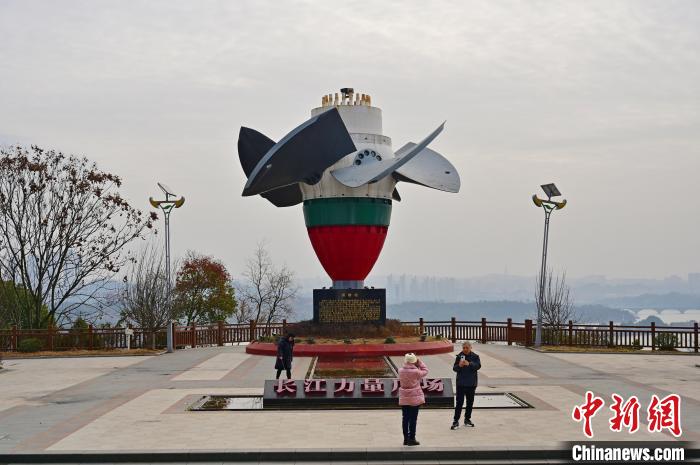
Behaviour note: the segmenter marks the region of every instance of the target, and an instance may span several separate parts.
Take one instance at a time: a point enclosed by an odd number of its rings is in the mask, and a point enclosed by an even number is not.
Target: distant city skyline
[[[436,276],[402,274],[400,275],[378,275],[367,281],[368,286],[387,288],[387,300],[392,303],[419,301],[466,302],[482,300],[502,300],[533,301],[536,284],[535,275],[492,274],[465,278]],[[613,302],[617,299],[628,297],[637,297],[647,294],[662,295],[672,293],[697,295],[697,308],[700,308],[700,273],[689,273],[684,277],[673,275],[659,279],[647,278],[615,278],[598,275],[575,277],[567,276],[567,281],[572,290],[575,301],[584,304]],[[319,277],[298,278],[303,293],[310,293],[311,289],[331,285],[327,278]],[[671,302],[668,308],[674,308]]]

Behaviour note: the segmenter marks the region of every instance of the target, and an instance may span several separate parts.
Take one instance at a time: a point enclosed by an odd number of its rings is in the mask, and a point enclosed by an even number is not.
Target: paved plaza
[[[374,449],[402,447],[400,410],[312,411],[249,411],[193,412],[185,409],[202,395],[210,394],[261,394],[264,380],[273,377],[273,358],[246,354],[243,346],[189,349],[157,356],[6,360],[0,374],[0,453],[70,451],[312,449]],[[700,442],[700,359],[691,355],[592,354],[561,354],[543,353],[520,347],[475,344],[474,349],[482,359],[479,392],[512,392],[535,407],[526,409],[476,409],[473,418],[476,428],[450,430],[451,410],[421,410],[417,435],[424,448],[557,448],[561,441],[583,441],[582,426],[571,419],[572,406],[582,403],[587,388],[604,397],[608,406],[611,393],[639,396],[643,412],[652,394],[679,393],[682,397],[682,440]],[[668,433],[648,433],[644,427],[634,434],[610,432],[607,423],[610,416],[607,410],[593,419],[595,440],[674,441]],[[433,377],[452,377],[453,353],[423,357]],[[312,359],[295,358],[293,377],[304,378]]]

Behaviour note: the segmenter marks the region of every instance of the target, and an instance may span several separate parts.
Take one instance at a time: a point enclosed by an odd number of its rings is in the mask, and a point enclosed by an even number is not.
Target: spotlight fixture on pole
[[[181,197],[178,199],[173,190],[160,182],[156,184],[162,190],[165,195],[165,200],[155,200],[149,196],[149,203],[155,208],[160,208],[163,212],[165,220],[165,240],[166,262],[167,290],[168,323],[167,326],[167,353],[173,353],[173,328],[171,298],[171,290],[172,286],[170,264],[170,227],[169,220],[170,214],[174,208],[179,208],[184,204],[185,198]]]
[[[535,205],[544,209],[545,217],[543,247],[541,263],[539,290],[539,298],[537,304],[537,320],[535,340],[535,347],[541,346],[542,338],[542,310],[544,303],[544,297],[546,278],[546,269],[548,242],[549,222],[551,214],[554,210],[559,210],[565,207],[567,203],[565,199],[559,202],[552,200],[552,197],[557,197],[562,195],[554,183],[540,185],[547,196],[546,200],[538,198],[536,194],[532,195],[532,199]]]

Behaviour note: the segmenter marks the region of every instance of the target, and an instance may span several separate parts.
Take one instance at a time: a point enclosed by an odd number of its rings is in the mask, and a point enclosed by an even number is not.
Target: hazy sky
[[[155,181],[162,180],[187,197],[185,206],[173,214],[173,244],[177,255],[190,248],[222,258],[235,276],[259,239],[266,238],[273,256],[305,277],[324,275],[307,238],[301,206],[278,210],[262,198],[240,197],[245,179],[237,159],[236,140],[240,125],[254,127],[276,140],[308,117],[323,95],[347,86],[371,95],[374,104],[383,109],[385,134],[392,137],[395,150],[409,140],[418,141],[446,118],[448,126],[431,147],[446,155],[461,172],[462,192],[451,194],[399,183],[403,201],[394,206],[388,240],[373,272],[468,276],[496,272],[535,274],[539,266],[543,215],[529,200],[542,183],[555,181],[570,204],[553,216],[550,240],[550,263],[574,276],[605,274],[610,276],[657,277],[700,270],[700,1],[484,1],[480,2],[234,1],[0,1],[0,143],[22,142],[87,155],[104,169],[124,176],[124,195],[145,210],[148,196],[158,194]]]

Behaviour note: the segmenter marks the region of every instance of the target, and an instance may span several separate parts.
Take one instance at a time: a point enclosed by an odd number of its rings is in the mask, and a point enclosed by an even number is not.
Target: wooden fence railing
[[[42,350],[49,351],[57,351],[78,349],[83,350],[139,348],[157,348],[164,347],[166,343],[166,336],[164,330],[154,332],[146,331],[134,327],[132,335],[127,336],[124,328],[95,328],[91,326],[84,330],[51,328],[47,329],[24,329],[20,330],[15,327],[8,329],[0,329],[0,351],[16,351],[24,339],[35,339],[39,341]]]
[[[653,323],[649,326],[615,325],[612,321],[605,325],[576,324],[570,322],[561,326],[543,325],[542,344],[549,345],[648,348],[653,350],[674,348],[699,352],[698,323],[693,326],[681,327],[657,326]],[[0,351],[16,351],[23,340],[31,338],[40,340],[43,350],[95,349],[162,348],[166,345],[166,329],[152,332],[136,328],[128,337],[124,328],[95,328],[91,326],[85,330],[63,329],[20,330],[15,327],[8,329],[0,329]],[[478,321],[457,321],[454,317],[446,321],[417,321],[403,322],[403,326],[414,327],[416,335],[441,336],[452,341],[469,340],[483,342],[501,342],[510,344],[532,345],[535,339],[535,324],[530,320],[515,323],[510,318],[506,321],[487,321],[486,317]],[[174,326],[174,345],[179,348],[188,347],[210,346],[246,342],[284,333],[287,325],[286,320],[281,323],[257,324],[253,321],[241,324],[227,324]]]
[[[542,332],[542,345],[553,345],[644,348],[655,350],[664,348],[699,350],[698,323],[687,327],[665,326],[656,326],[654,322],[649,326],[616,325],[611,321],[607,325],[591,324],[576,324],[570,321],[566,324],[557,326],[544,324]],[[416,322],[403,322],[403,324],[416,327],[417,333],[432,336],[440,335],[455,342],[459,340],[471,340],[484,342],[505,342],[509,344],[515,343],[530,345],[534,343],[536,326],[530,319],[522,323],[515,323],[509,318],[506,322],[488,321],[484,318],[479,321],[457,321],[454,317],[449,321],[426,322],[422,318]]]
[[[478,321],[457,321],[454,316],[448,321],[425,322],[422,317],[418,322],[403,322],[402,325],[415,327],[417,334],[425,334],[429,336],[441,336],[454,342],[461,340],[469,340],[483,342],[505,342],[509,344],[518,343],[529,346],[534,339],[532,320],[526,320],[522,323],[514,323],[510,318],[506,321],[487,321],[486,317]]]
[[[153,332],[133,327],[133,334],[127,335],[126,328],[96,328],[90,326],[84,330],[51,328],[47,329],[0,329],[0,351],[16,351],[24,339],[37,339],[40,343],[42,351],[112,349],[147,349],[154,348],[158,349],[166,347],[166,328]],[[174,326],[174,346],[179,347],[192,347],[218,345],[232,343],[247,342],[276,334],[282,334],[286,328],[286,323],[258,324],[253,321],[246,324],[225,324],[221,322],[211,325]]]
[[[233,343],[248,342],[252,340],[257,340],[262,337],[282,334],[286,329],[286,319],[282,323],[258,324],[252,320],[247,324],[224,324],[224,322],[220,322],[216,325],[200,326],[175,326],[175,336],[174,345],[177,347],[189,346],[190,347],[219,345],[220,346],[229,343]]]

